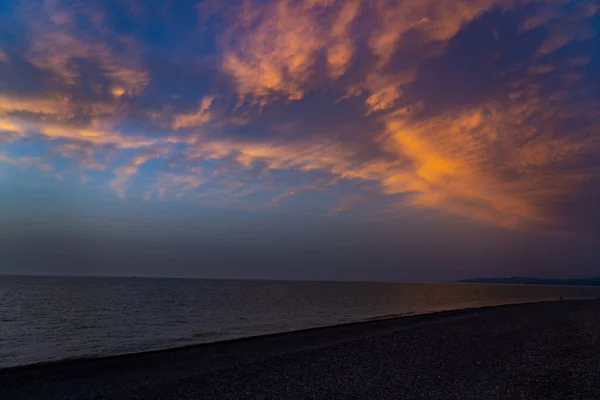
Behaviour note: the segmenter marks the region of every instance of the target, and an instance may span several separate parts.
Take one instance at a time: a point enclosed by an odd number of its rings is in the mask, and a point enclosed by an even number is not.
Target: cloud
[[[20,129],[16,124],[12,123],[8,120],[0,119],[0,142],[16,140],[19,136],[20,138],[19,129]]]
[[[291,100],[301,99],[312,76],[312,69],[317,60],[318,53],[323,50],[326,43],[327,30],[319,23],[318,16],[324,6],[318,2],[295,2],[284,0],[265,4],[244,2],[234,14],[234,20],[224,39],[223,70],[234,77],[240,95],[253,97],[258,101],[266,99],[270,96],[283,96]]]
[[[163,198],[169,193],[173,193],[178,200],[206,183],[210,181],[209,177],[203,175],[201,168],[197,167],[193,167],[185,172],[168,172],[159,174],[154,185],[146,192],[145,197],[147,199],[151,198],[153,193],[157,193],[159,198]]]
[[[132,96],[139,95],[149,83],[149,72],[142,67],[141,59],[144,49],[133,36],[119,33],[109,28],[108,9],[104,9],[102,3],[78,3],[50,0],[41,0],[35,5],[28,1],[14,8],[14,14],[4,20],[16,26],[27,45],[15,43],[11,45],[15,63],[22,66],[23,60],[30,63],[38,70],[24,69],[23,75],[32,73],[44,75],[40,82],[46,90],[53,87],[61,91],[68,90],[75,94],[84,94],[88,97],[110,93],[117,98],[125,94]]]
[[[140,135],[129,135],[121,133],[115,126],[117,121],[118,109],[114,103],[109,102],[88,100],[80,101],[73,99],[69,93],[50,93],[40,97],[21,97],[13,95],[0,95],[0,129],[17,133],[21,137],[29,137],[37,135],[41,135],[50,140],[63,139],[83,142],[100,146],[109,145],[114,145],[121,148],[134,148],[148,146],[160,142],[174,142],[180,140],[174,137],[164,137],[150,138]]]
[[[116,191],[120,198],[124,198],[131,179],[138,172],[139,167],[151,160],[162,157],[167,153],[169,149],[165,147],[160,148],[152,148],[138,153],[131,158],[127,163],[120,166],[114,170],[116,177],[110,181],[109,186]]]
[[[556,33],[551,36],[545,40],[537,50],[536,55],[539,57],[552,53],[557,50],[563,47],[570,42],[573,38],[570,32],[568,33]]]
[[[393,107],[397,100],[399,100],[402,94],[401,86],[411,83],[414,79],[415,75],[414,71],[410,70],[393,76],[388,76],[374,73],[366,77],[363,89],[358,89],[360,94],[364,89],[369,94],[365,101],[367,114],[374,112],[387,110]]]
[[[556,20],[556,19],[549,21],[548,25],[549,35],[541,44],[537,50],[536,57],[543,57],[553,53],[572,42],[586,40],[594,38],[597,34],[597,29],[591,19],[597,11],[597,4],[595,7],[586,2],[582,2],[579,6],[573,10],[562,10],[565,19]]]
[[[505,6],[511,3],[510,1],[486,0],[464,1],[443,0],[439,1],[426,0],[422,1],[401,1],[379,0],[374,3],[380,23],[371,35],[369,44],[373,52],[379,59],[379,64],[383,65],[394,55],[400,42],[406,34],[415,31],[421,34],[423,43],[447,41],[456,35],[462,27],[473,20],[493,6]]]
[[[205,140],[201,137],[189,146],[186,152],[187,157],[193,159],[219,160],[226,159],[235,161],[236,165],[243,168],[251,168],[257,166],[263,166],[269,170],[282,170],[291,169],[303,172],[316,171],[325,171],[347,179],[360,178],[369,178],[362,169],[358,157],[357,151],[351,147],[334,141],[317,139],[313,141],[290,142],[284,141],[255,142],[236,139],[219,140],[210,138]]]
[[[111,130],[110,127],[97,126],[92,125],[83,127],[71,126],[67,126],[56,123],[45,123],[23,122],[15,124],[21,132],[31,132],[34,134],[40,134],[49,140],[62,139],[81,141],[98,145],[115,145],[121,148],[135,148],[153,145],[158,142],[169,142],[177,139],[167,138],[160,138],[154,139],[143,136],[125,135],[115,130]]]
[[[556,18],[560,16],[560,10],[554,5],[551,4],[544,7],[537,9],[535,13],[525,18],[521,24],[521,31],[524,32],[546,25],[550,22]]]
[[[589,126],[578,128],[569,123],[578,117],[588,121],[590,110],[561,105],[561,110],[555,109],[556,105],[546,101],[531,87],[527,92],[509,95],[502,101],[497,100],[470,108],[456,110],[422,121],[414,121],[404,113],[393,114],[385,120],[388,134],[383,141],[387,147],[410,161],[410,167],[399,174],[393,174],[384,179],[383,186],[386,194],[413,193],[409,204],[433,208],[437,208],[469,218],[507,227],[548,229],[561,218],[559,210],[545,205],[559,203],[573,196],[579,186],[595,176],[597,172],[595,167],[580,166],[578,162],[600,152],[600,139],[588,135]],[[569,136],[562,136],[564,127],[569,128]]]
[[[370,2],[350,1],[346,2],[328,1],[322,2],[277,0],[264,3],[247,2],[231,11],[230,27],[222,37],[223,59],[223,71],[233,77],[239,94],[244,99],[249,97],[263,105],[274,99],[300,100],[312,90],[340,79],[352,67],[359,44],[357,39],[366,37],[370,54],[362,54],[361,61],[364,76],[353,76],[354,82],[347,82],[343,98],[365,95],[366,114],[390,110],[402,97],[405,87],[413,83],[420,64],[428,58],[437,57],[444,52],[444,45],[450,41],[466,26],[493,9],[505,11],[530,2],[513,0],[437,1],[403,1],[381,0]],[[582,20],[596,14],[597,8],[587,3],[572,11],[563,11],[561,2],[538,5],[536,13],[523,19],[521,33],[549,23],[552,33],[540,45],[537,52],[539,57],[552,53],[573,40],[583,40],[594,36],[594,29],[588,24],[581,24]],[[326,59],[328,76],[321,76],[319,63],[322,58]],[[406,48],[410,52],[400,65],[394,61]],[[560,13],[570,13],[570,20],[555,20]],[[353,31],[352,25],[361,25],[360,35]],[[374,16],[375,20],[361,19],[362,15]],[[395,68],[389,68],[395,62]]]
[[[361,4],[360,0],[349,0],[340,9],[338,14],[331,28],[330,33],[332,41],[327,50],[327,60],[330,77],[336,79],[343,75],[347,70],[355,52],[354,43],[351,36],[351,25],[357,16],[360,10]]]
[[[59,119],[68,119],[74,116],[73,108],[69,103],[68,96],[52,95],[43,98],[27,97],[9,96],[0,94],[0,117],[6,117],[12,114],[22,113],[52,115]]]
[[[506,184],[495,177],[494,171],[487,171],[487,163],[495,143],[498,139],[500,113],[496,110],[476,109],[453,115],[438,117],[423,124],[409,124],[402,118],[391,117],[386,124],[389,134],[387,141],[390,150],[408,158],[411,168],[386,177],[383,182],[384,191],[389,194],[412,193],[411,204],[431,208],[439,208],[472,218],[507,226],[517,226],[525,219],[536,220],[540,218],[526,199],[521,199],[516,193],[519,186],[512,183]]]

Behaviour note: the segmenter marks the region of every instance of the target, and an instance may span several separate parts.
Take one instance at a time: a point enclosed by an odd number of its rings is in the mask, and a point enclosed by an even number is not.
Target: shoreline
[[[597,399],[600,388],[600,300],[589,299],[522,303],[455,310],[316,328],[161,350],[106,357],[67,360],[0,369],[0,398],[23,400],[44,398],[60,400],[97,399],[297,399],[393,399],[486,400],[514,398],[548,400],[569,399]]]
[[[100,360],[105,360],[109,361],[113,359],[125,358],[141,356],[148,354],[157,354],[176,351],[183,351],[201,347],[226,344],[264,339],[285,335],[299,334],[308,332],[333,329],[389,321],[402,320],[419,317],[427,317],[448,316],[455,313],[466,313],[476,311],[483,311],[496,308],[546,303],[595,300],[592,298],[578,298],[576,299],[548,300],[508,303],[496,305],[477,306],[419,313],[411,313],[389,316],[375,317],[360,321],[340,323],[331,325],[319,326],[308,328],[241,337],[210,342],[190,344],[181,346],[169,347],[110,355],[89,356],[75,357],[49,361],[43,361],[0,368],[0,373],[23,369],[50,368],[57,365],[69,363],[93,362]]]

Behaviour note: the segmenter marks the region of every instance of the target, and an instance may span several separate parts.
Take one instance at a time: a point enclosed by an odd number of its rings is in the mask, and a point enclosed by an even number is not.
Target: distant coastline
[[[459,280],[460,283],[472,283],[495,284],[520,284],[543,285],[560,285],[583,286],[600,286],[600,277],[576,279],[549,279],[530,277],[499,277],[497,278],[480,278]]]

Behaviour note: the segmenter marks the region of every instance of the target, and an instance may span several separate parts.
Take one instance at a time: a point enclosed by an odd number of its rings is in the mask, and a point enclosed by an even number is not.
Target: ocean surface
[[[462,308],[525,302],[575,298],[595,298],[600,296],[600,287],[536,286],[435,283],[348,283],[181,279],[40,277],[0,277],[0,368],[72,358],[94,357],[168,348],[321,326]]]

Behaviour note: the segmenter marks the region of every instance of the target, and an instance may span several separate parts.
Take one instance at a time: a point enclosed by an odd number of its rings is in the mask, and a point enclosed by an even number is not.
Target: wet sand
[[[544,399],[600,399],[600,300],[572,300],[463,310],[324,328],[169,350],[97,359],[68,361],[0,370],[0,399],[316,399]]]

